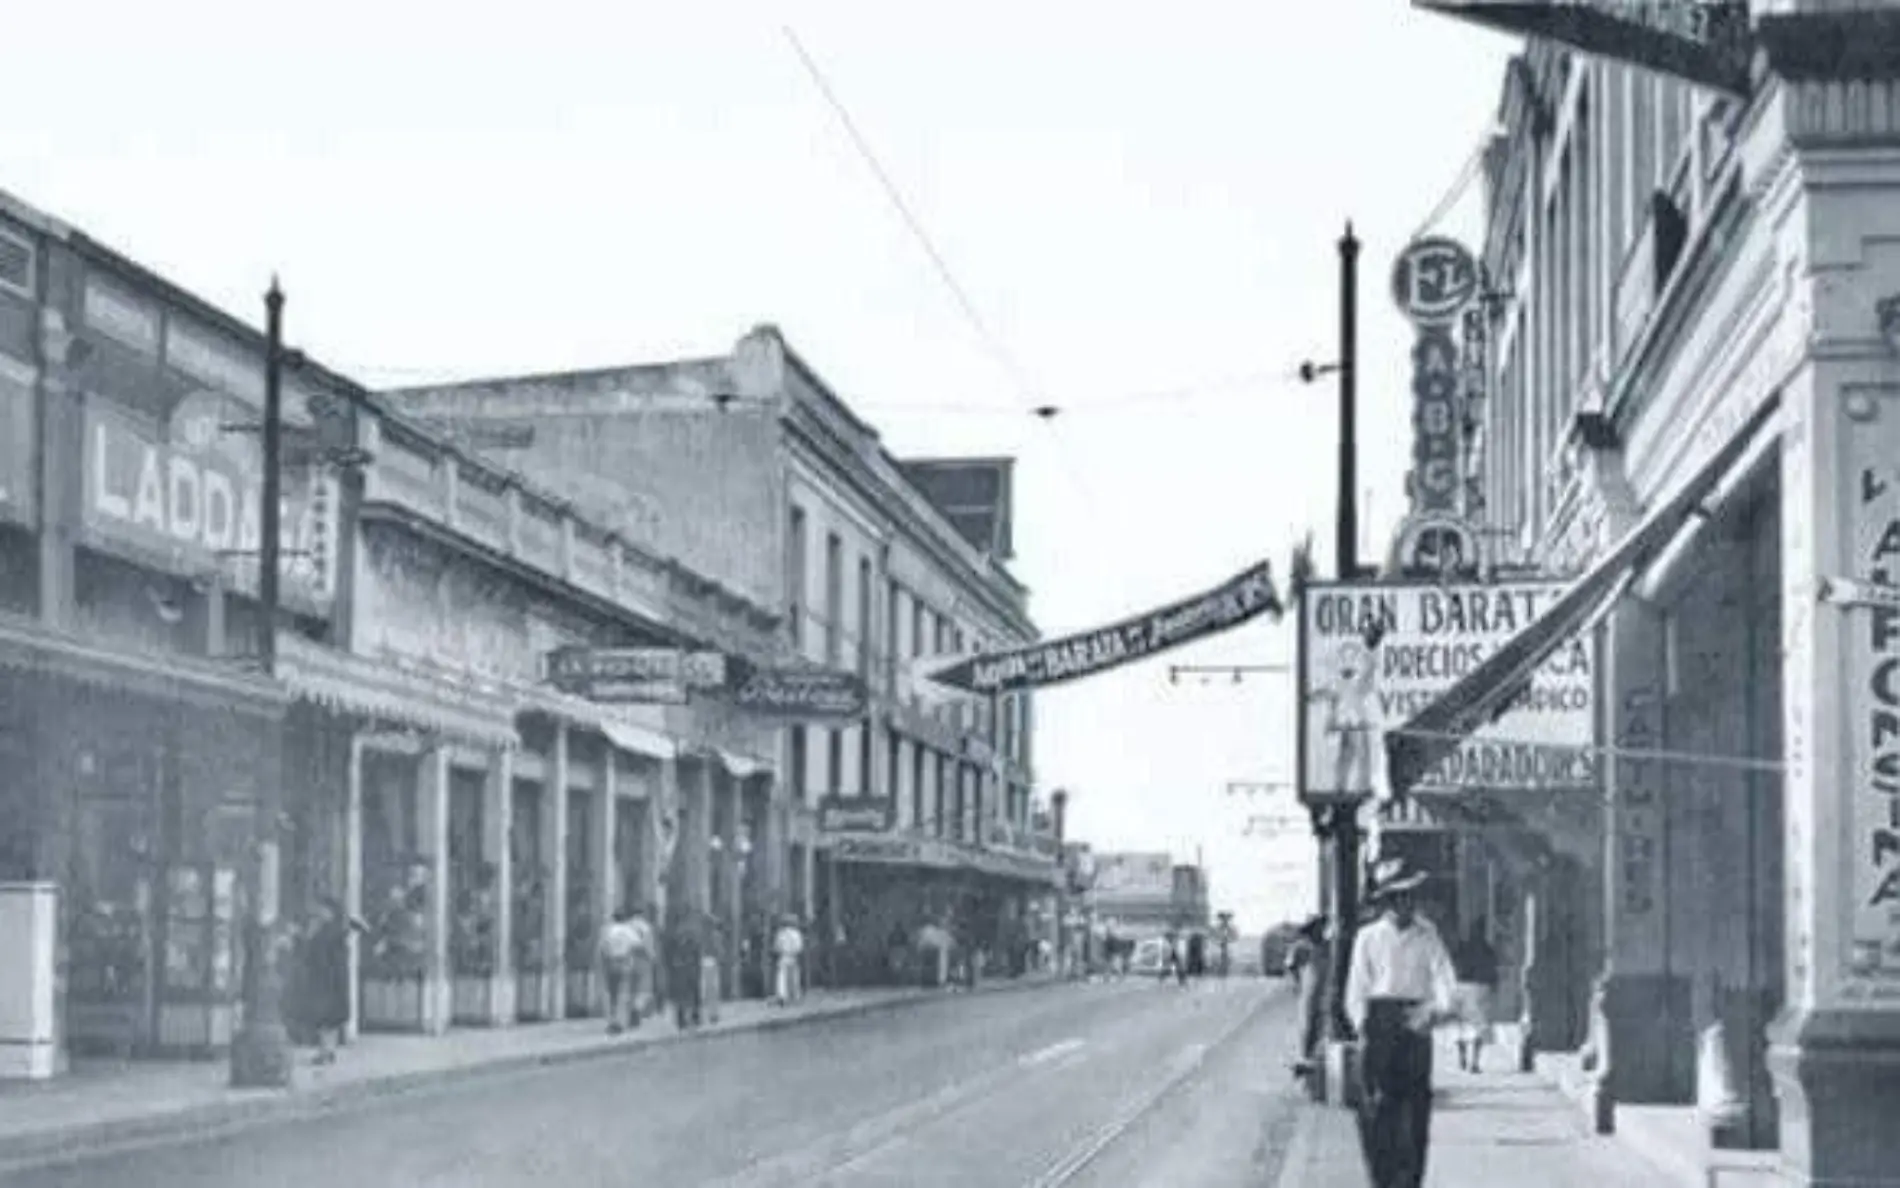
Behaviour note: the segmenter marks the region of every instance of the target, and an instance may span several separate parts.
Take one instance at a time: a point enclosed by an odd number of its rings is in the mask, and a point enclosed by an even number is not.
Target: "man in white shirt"
[[[803,934],[795,917],[788,915],[783,918],[774,938],[775,974],[773,1001],[780,1006],[789,1005],[803,997],[799,963],[804,947]]]
[[[1433,1027],[1455,1017],[1456,975],[1450,953],[1433,924],[1415,914],[1414,892],[1428,876],[1407,869],[1402,859],[1393,858],[1374,865],[1368,897],[1384,914],[1359,930],[1354,940],[1345,995],[1346,1014],[1360,1038],[1361,1091],[1358,1123],[1362,1147],[1373,1188],[1422,1188],[1428,1147],[1432,1092]]]

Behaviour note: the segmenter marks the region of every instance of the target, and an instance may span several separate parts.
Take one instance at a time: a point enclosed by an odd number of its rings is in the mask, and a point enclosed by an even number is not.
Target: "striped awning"
[[[471,677],[462,678],[326,648],[294,635],[279,635],[276,672],[296,697],[341,713],[414,726],[478,746],[518,747],[521,741],[515,724],[518,702],[498,686],[484,684]]]
[[[170,653],[158,654],[127,650],[53,631],[33,620],[10,614],[0,614],[0,667],[64,678],[93,687],[270,719],[281,718],[289,700],[282,686],[237,663]]]

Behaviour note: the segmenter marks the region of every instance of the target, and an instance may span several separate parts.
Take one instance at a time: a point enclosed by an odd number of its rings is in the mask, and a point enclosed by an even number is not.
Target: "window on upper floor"
[[[826,550],[824,627],[825,633],[825,663],[834,668],[840,665],[842,654],[842,639],[841,624],[844,612],[843,543],[838,533],[827,533]]]
[[[785,561],[785,574],[788,620],[792,643],[797,647],[803,643],[803,623],[806,607],[807,523],[805,511],[796,505],[790,508]]]
[[[842,795],[844,790],[843,774],[844,758],[844,731],[841,727],[827,730],[828,768],[826,786],[827,794],[835,796]]]
[[[868,719],[858,727],[859,754],[858,759],[858,791],[861,796],[871,796],[874,792],[874,774],[876,770],[874,762],[874,737],[872,728]]]
[[[874,585],[871,559],[861,556],[858,565],[856,625],[857,623],[857,661],[860,674],[869,679],[875,649],[873,643],[874,605]]]
[[[794,803],[805,804],[809,802],[808,741],[807,728],[802,725],[792,725],[789,730],[790,766],[791,788]]]
[[[895,690],[898,659],[903,655],[901,634],[904,616],[902,588],[895,579],[887,580],[886,595],[885,665],[884,679],[888,690]]]
[[[913,595],[911,609],[912,628],[910,653],[913,658],[921,657],[925,654],[926,644],[929,637],[928,628],[929,610],[920,597]]]

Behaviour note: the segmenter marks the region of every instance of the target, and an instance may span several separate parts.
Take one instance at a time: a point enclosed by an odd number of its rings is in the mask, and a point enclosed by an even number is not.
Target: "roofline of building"
[[[159,299],[238,337],[262,355],[268,347],[267,334],[68,224],[36,208],[4,189],[0,189],[0,211],[144,288],[153,292]],[[376,391],[307,357],[296,369],[298,376],[314,377],[363,410],[475,470],[549,504],[573,511],[572,501],[537,486],[523,476],[467,450],[391,406]],[[777,612],[670,558],[653,553],[590,518],[575,516],[592,529],[620,540],[623,547],[669,570],[675,570],[768,621],[778,621]],[[627,368],[597,369],[604,373]]]

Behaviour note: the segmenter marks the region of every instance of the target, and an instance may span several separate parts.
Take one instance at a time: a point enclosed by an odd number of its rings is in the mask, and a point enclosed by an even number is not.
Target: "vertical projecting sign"
[[[1461,245],[1444,237],[1414,240],[1400,255],[1393,270],[1392,285],[1395,303],[1417,329],[1418,337],[1413,350],[1414,444],[1410,492],[1413,516],[1452,516],[1461,513],[1464,482],[1462,393],[1468,367],[1453,330],[1477,292],[1479,276],[1475,258]]]

